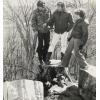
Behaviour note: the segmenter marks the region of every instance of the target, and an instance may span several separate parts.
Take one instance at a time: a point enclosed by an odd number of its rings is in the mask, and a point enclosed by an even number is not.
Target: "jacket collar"
[[[65,13],[66,11],[65,10],[61,11],[56,10],[57,13]]]
[[[85,20],[81,18],[77,20],[76,23],[79,23],[84,21]]]
[[[73,29],[78,25],[76,24],[83,22],[85,20],[81,18],[79,19],[75,22],[75,23],[73,27]]]

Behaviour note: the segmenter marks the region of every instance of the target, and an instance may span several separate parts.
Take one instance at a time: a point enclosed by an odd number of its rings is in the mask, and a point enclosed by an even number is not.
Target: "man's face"
[[[43,7],[39,7],[38,5],[38,9],[41,10],[43,9]]]
[[[45,3],[43,3],[43,7],[45,7]]]
[[[75,14],[74,15],[74,21],[78,21],[76,20],[80,19],[79,15]]]
[[[62,11],[62,7],[58,5],[57,8],[58,11]]]

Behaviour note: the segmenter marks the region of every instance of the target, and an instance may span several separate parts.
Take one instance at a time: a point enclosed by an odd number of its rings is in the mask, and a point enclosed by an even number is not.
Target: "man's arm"
[[[31,23],[32,25],[33,31],[37,31],[38,30],[37,21],[36,12],[34,10]]]
[[[52,16],[51,14],[51,18],[48,20],[47,25],[48,26],[53,27],[53,26],[55,22],[55,17],[54,12]]]
[[[47,19],[46,17],[47,21],[45,22],[48,22],[50,20],[51,16],[51,11],[47,6],[46,9],[46,15]]]
[[[88,25],[84,22],[82,25],[82,34],[83,32],[82,39],[82,45],[84,46],[86,43],[88,39]]]
[[[68,23],[67,33],[68,32],[72,29],[74,23],[73,22],[72,16],[69,12]]]
[[[45,19],[46,17],[45,24],[44,22],[43,27],[46,27],[49,22],[49,21],[51,17],[51,11],[47,6],[46,9],[46,14]],[[49,25],[48,24],[48,26],[49,26]]]

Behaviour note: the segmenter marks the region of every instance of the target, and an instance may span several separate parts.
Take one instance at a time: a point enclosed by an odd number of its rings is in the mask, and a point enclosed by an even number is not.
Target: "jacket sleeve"
[[[33,30],[33,31],[37,31],[38,29],[37,23],[37,19],[36,12],[34,10],[32,18],[31,23]]]
[[[88,25],[84,22],[82,25],[82,35],[83,33],[82,38],[82,45],[84,46],[86,43],[88,39]]]
[[[51,11],[48,7],[47,9],[46,18],[47,16],[46,20],[47,18],[46,23],[48,23],[49,19],[50,21],[51,15]]]
[[[72,16],[73,15],[69,14],[68,21],[68,25],[67,32],[69,32],[72,28],[74,23],[73,22]]]
[[[53,27],[53,26],[55,22],[55,14],[54,13],[50,16],[52,17],[48,20],[47,24],[48,26]]]

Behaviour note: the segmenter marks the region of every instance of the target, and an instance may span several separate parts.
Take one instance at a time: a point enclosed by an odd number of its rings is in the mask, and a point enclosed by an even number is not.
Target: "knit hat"
[[[63,9],[65,6],[66,5],[62,2],[59,2],[58,1],[57,6],[61,6]]]
[[[40,0],[37,2],[37,6],[39,7],[43,7],[44,6],[44,2]]]
[[[85,18],[85,11],[81,9],[82,10],[79,10],[75,11],[75,14],[80,16],[81,18]]]

